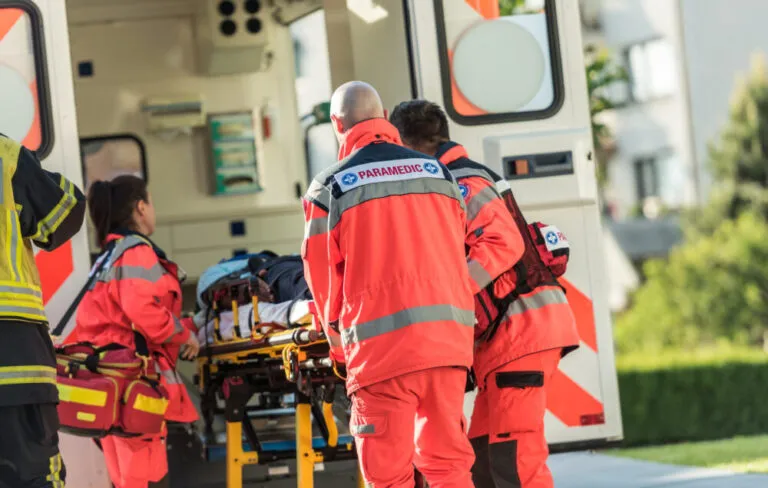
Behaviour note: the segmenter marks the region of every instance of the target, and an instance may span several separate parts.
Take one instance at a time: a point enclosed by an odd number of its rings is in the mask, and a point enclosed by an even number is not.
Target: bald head
[[[369,119],[384,118],[385,114],[380,96],[372,86],[364,82],[358,81],[351,81],[340,86],[334,93],[331,100],[331,115],[337,119],[341,126],[336,129],[341,133],[345,132],[358,123]]]

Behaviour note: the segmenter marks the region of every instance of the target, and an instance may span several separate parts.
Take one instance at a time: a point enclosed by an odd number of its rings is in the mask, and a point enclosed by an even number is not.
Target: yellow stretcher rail
[[[324,335],[308,324],[293,329],[273,330],[261,335],[254,326],[249,337],[242,337],[238,334],[228,341],[221,339],[219,321],[214,319],[214,342],[204,347],[198,358],[198,384],[201,394],[204,417],[216,402],[210,400],[223,392],[225,397],[226,440],[226,488],[242,488],[244,466],[270,462],[274,457],[260,455],[258,439],[247,413],[248,403],[253,395],[265,392],[293,393],[295,397],[295,457],[297,469],[297,487],[302,488],[313,488],[315,464],[345,458],[354,458],[355,450],[351,442],[339,446],[339,432],[332,411],[334,388],[344,381],[334,374],[334,365],[327,355],[329,347]],[[317,422],[324,425],[326,441],[325,451],[319,451],[313,447],[312,416]],[[244,433],[251,445],[252,451],[246,451],[243,446]],[[306,317],[304,323],[311,322],[310,317]],[[237,304],[233,301],[232,306],[235,312]],[[320,390],[325,396],[317,398]],[[362,475],[358,484],[363,487]],[[238,325],[235,321],[235,330],[239,330]],[[254,311],[257,304],[254,298]]]

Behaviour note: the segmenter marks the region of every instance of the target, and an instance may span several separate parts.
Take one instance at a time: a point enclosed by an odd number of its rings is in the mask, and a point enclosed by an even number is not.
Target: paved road
[[[675,466],[633,460],[589,453],[571,453],[551,456],[549,464],[555,478],[555,488],[768,488],[768,475],[739,475],[723,471]]]

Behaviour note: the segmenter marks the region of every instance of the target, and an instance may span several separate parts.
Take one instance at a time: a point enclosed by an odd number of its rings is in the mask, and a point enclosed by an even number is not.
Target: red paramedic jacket
[[[523,238],[502,196],[504,192],[511,191],[507,182],[486,167],[469,159],[465,148],[453,142],[446,142],[439,147],[436,157],[448,167],[458,182],[467,207],[468,232],[467,245],[472,288],[475,295],[492,283],[495,295],[502,298],[515,290],[516,274],[510,270],[522,256],[525,248]],[[559,348],[565,353],[572,351],[580,342],[574,316],[562,290],[556,286],[541,286],[526,294],[522,295],[510,304],[494,337],[489,341],[477,341],[475,346],[474,369],[479,384],[483,386],[488,375],[506,364],[529,354]],[[489,324],[480,300],[475,300],[476,317],[475,338],[479,339]]]
[[[150,352],[156,359],[160,370],[162,383],[168,390],[170,399],[165,419],[181,422],[192,422],[198,419],[197,412],[181,379],[175,369],[181,345],[187,341],[194,328],[191,320],[180,320],[182,302],[180,284],[182,272],[175,263],[166,258],[165,253],[154,245],[149,239],[137,233],[126,232],[119,234],[112,234],[107,237],[107,243],[116,241],[108,262],[99,273],[94,283],[84,296],[77,311],[75,328],[64,343],[89,342],[99,347],[114,343],[135,349],[133,326],[146,338]]]
[[[402,147],[397,130],[384,119],[372,119],[356,125],[348,132],[340,150],[340,162],[316,177],[304,198],[305,238],[302,247],[306,278],[316,303],[316,315],[331,341],[333,359],[346,362],[348,394],[368,385],[420,370],[439,367],[470,367],[472,360],[474,309],[464,251],[465,207],[458,188],[449,171],[435,159]]]

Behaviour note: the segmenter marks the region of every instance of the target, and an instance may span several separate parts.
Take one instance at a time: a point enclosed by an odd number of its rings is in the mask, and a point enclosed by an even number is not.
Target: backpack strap
[[[91,288],[93,284],[102,270],[110,260],[111,255],[114,250],[116,241],[112,241],[108,245],[104,252],[97,259],[96,264],[89,274],[87,281],[51,333],[54,336],[59,336],[63,331],[82,300],[87,291]]]

